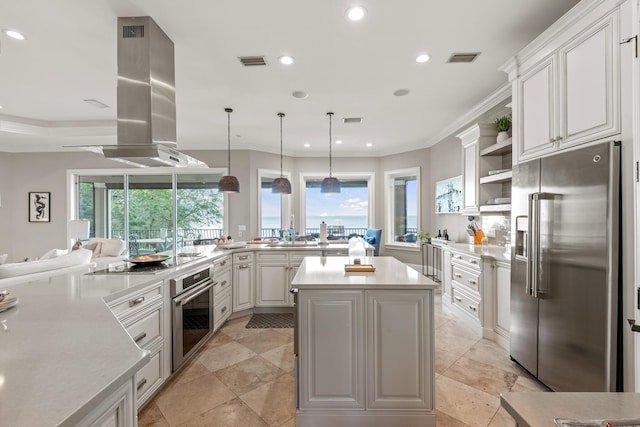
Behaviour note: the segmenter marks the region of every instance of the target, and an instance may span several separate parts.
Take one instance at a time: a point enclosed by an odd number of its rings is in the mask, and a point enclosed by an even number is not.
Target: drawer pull
[[[459,302],[462,302],[462,298],[455,296],[454,299]]]
[[[468,308],[475,312],[477,311],[477,308],[471,305],[467,306],[470,307]]]
[[[477,260],[470,260],[470,263],[473,264],[478,264]]]
[[[454,276],[457,278],[462,278],[462,275],[458,273],[457,272]]]
[[[247,255],[243,256],[239,256],[238,259],[241,260],[246,260],[250,257]]]
[[[221,282],[221,287],[223,287],[228,283],[227,280],[225,280]]]
[[[221,314],[225,313],[227,309],[227,306],[223,307],[221,310]]]
[[[219,263],[221,264],[218,265],[222,266],[226,265],[226,262],[228,261],[225,260]]]
[[[147,335],[146,332],[143,332],[134,338],[134,341],[137,343],[143,339],[146,338]]]
[[[458,255],[455,256],[456,259],[460,259],[461,261],[462,257],[463,256]]]
[[[147,379],[146,378],[142,378],[138,383],[136,387],[137,391],[138,391],[147,383]]]
[[[477,285],[477,282],[474,280],[468,280],[469,283],[473,285]]]
[[[239,269],[245,269],[249,268],[249,265],[245,264],[241,265],[240,264]]]
[[[129,306],[132,307],[143,302],[145,299],[144,295],[129,302]]]

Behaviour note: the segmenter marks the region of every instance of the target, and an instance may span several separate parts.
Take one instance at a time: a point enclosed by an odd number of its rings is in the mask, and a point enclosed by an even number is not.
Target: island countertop
[[[361,257],[361,264],[372,264],[375,268],[375,272],[345,272],[345,264],[353,264],[353,257],[305,257],[292,282],[292,286],[304,289],[326,289],[338,287],[353,289],[435,289],[440,286],[433,281],[412,268],[392,257],[384,256],[377,257]]]

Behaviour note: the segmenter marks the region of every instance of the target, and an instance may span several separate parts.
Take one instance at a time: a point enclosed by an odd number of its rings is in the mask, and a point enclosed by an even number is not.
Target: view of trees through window
[[[79,176],[78,218],[90,219],[91,236],[99,237],[120,238],[135,243],[138,248],[145,253],[162,251],[172,249],[176,244],[180,246],[193,244],[194,241],[219,237],[223,231],[223,196],[217,191],[218,174],[176,174],[176,189],[173,188],[173,175],[128,175],[128,192],[124,192],[125,182],[124,176]],[[174,230],[174,199],[176,208],[176,230]],[[128,217],[128,232],[125,232],[125,217]]]

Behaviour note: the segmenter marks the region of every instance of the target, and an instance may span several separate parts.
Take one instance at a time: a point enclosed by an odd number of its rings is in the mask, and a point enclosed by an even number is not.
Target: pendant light
[[[238,193],[240,192],[238,179],[234,176],[231,175],[230,166],[230,114],[234,111],[230,108],[225,108],[225,112],[227,112],[228,118],[228,175],[221,178],[218,184],[218,188],[219,192],[228,193]]]
[[[340,181],[336,178],[332,176],[332,160],[331,151],[332,145],[331,128],[332,112],[328,112],[329,120],[329,164],[330,170],[329,177],[324,178],[321,184],[321,193],[341,193],[341,186]]]
[[[280,177],[275,179],[272,184],[272,193],[291,194],[291,183],[287,178],[283,176],[283,163],[282,126],[282,118],[286,115],[283,113],[278,113],[280,120],[280,173],[281,171]]]

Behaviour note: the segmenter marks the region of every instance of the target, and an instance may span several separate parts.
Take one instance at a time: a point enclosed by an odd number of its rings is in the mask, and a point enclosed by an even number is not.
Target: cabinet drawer
[[[243,253],[238,253],[233,255],[233,260],[234,264],[239,263],[243,263],[252,262],[253,260],[253,253],[249,252],[241,252]]]
[[[140,348],[142,348],[151,343],[156,339],[161,336],[162,318],[162,305],[160,305],[151,311],[145,311],[129,319],[125,322],[123,324],[128,333]]]
[[[459,307],[474,318],[478,320],[480,319],[479,306],[479,301],[467,295],[463,292],[456,288],[455,283],[452,289],[453,293],[453,304]]]
[[[214,287],[214,297],[230,289],[232,285],[232,274],[231,270],[227,270],[220,274],[216,274],[214,277],[214,281],[218,283]]]
[[[318,250],[319,251],[313,251],[309,250],[311,251],[291,251],[290,254],[290,258],[289,258],[292,264],[294,263],[298,266],[306,256],[322,256],[322,251]]]
[[[479,271],[469,270],[461,267],[457,265],[452,265],[452,272],[453,278],[451,279],[461,285],[465,286],[476,292],[479,292],[480,280],[481,273]]]
[[[117,299],[110,303],[109,302],[109,307],[119,320],[131,315],[140,309],[158,300],[161,300],[163,295],[163,282],[159,282],[152,285],[151,286]]]
[[[231,258],[228,256],[224,256],[213,261],[214,267],[214,274],[215,274],[231,267]]]
[[[288,262],[288,251],[265,251],[263,252],[257,252],[257,259],[260,263],[260,261],[266,261],[271,262],[269,261],[280,262]]]
[[[451,260],[453,265],[460,265],[476,270],[480,273],[480,263],[481,261],[479,256],[472,255],[460,252],[452,251]]]
[[[160,350],[151,356],[149,362],[145,365],[136,373],[135,380],[137,391],[137,401],[138,406],[147,399],[145,393],[153,388],[160,382],[162,382],[161,361],[162,350]]]
[[[230,288],[226,293],[222,293],[215,298],[214,315],[214,329],[216,329],[228,318],[232,311],[232,293]]]

